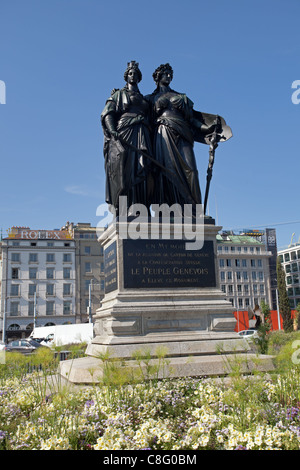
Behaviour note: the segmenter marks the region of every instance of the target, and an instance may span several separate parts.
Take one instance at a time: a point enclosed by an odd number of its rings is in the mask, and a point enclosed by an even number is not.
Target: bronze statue
[[[119,205],[119,196],[127,196],[127,204],[128,208],[135,203],[142,203],[148,208],[151,202],[150,187],[151,174],[149,168],[151,161],[145,157],[142,153],[152,154],[150,132],[148,116],[149,110],[149,104],[139,91],[138,84],[143,77],[137,62],[131,61],[127,65],[124,77],[126,84],[121,90],[114,89],[101,115],[101,120],[104,133],[104,150],[106,177],[106,202],[113,207],[118,215]]]
[[[178,93],[169,87],[173,77],[173,70],[169,63],[159,66],[152,75],[157,86],[152,94],[145,97],[152,103],[152,118],[154,122],[154,140],[153,147],[156,160],[166,169],[160,170],[156,182],[156,188],[154,196],[154,201],[159,204],[166,203],[170,206],[175,203],[179,204],[183,207],[184,203],[194,205],[202,203],[197,167],[194,152],[194,141],[209,143],[214,149],[217,145],[217,138],[214,144],[205,140],[205,136],[213,136],[216,129],[222,123],[209,119],[205,119],[208,115],[194,111],[192,101],[183,93]]]
[[[193,103],[184,93],[179,93],[170,88],[173,75],[173,70],[169,63],[160,65],[152,75],[157,86],[152,94],[144,96],[139,92],[138,84],[142,78],[138,63],[131,61],[128,65],[124,77],[127,85],[120,90],[113,90],[101,115],[101,120],[104,132],[104,149],[106,176],[106,202],[114,207],[117,216],[119,208],[119,196],[127,195],[127,210],[133,203],[141,203],[149,209],[151,204],[167,204],[171,206],[176,203],[182,207],[186,204],[190,204],[194,207],[202,201],[194,149],[194,141],[209,144],[209,161],[204,206],[206,208],[216,148],[219,142],[227,140],[232,136],[231,130],[222,118],[216,115],[195,111]]]

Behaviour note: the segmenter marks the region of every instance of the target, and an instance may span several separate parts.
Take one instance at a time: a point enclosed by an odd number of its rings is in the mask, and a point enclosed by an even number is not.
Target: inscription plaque
[[[125,239],[123,242],[124,288],[167,288],[212,287],[216,287],[215,264],[213,242],[207,240],[201,250],[186,250],[186,240],[135,240]]]
[[[104,270],[105,278],[105,293],[112,292],[118,288],[117,269],[117,253],[116,242],[113,242],[109,247],[104,250],[104,266],[105,266]]]

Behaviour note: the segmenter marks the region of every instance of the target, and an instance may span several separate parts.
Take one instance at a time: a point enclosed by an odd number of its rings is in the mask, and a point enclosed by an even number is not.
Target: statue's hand
[[[111,136],[115,138],[117,141],[119,138],[119,133],[116,131],[111,130],[110,132]]]

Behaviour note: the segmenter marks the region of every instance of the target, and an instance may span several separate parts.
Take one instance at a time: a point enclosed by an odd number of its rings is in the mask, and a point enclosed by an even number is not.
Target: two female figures
[[[142,77],[137,63],[133,61],[128,64],[124,77],[127,83],[123,89],[114,91],[107,102],[101,117],[105,138],[104,151],[106,170],[106,202],[114,206],[118,214],[118,199],[120,195],[126,195],[128,207],[135,203],[140,203],[149,208],[151,204],[161,204],[165,203],[170,206],[177,202],[183,209],[183,204],[201,204],[201,195],[196,162],[194,152],[195,129],[205,135],[213,130],[195,117],[192,101],[184,94],[176,92],[170,88],[170,83],[173,77],[173,70],[169,64],[163,64],[156,69],[153,76],[157,86],[153,93],[144,97],[139,93],[138,84]]]

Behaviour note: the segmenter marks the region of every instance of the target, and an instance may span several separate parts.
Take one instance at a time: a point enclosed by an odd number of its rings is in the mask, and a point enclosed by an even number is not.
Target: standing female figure
[[[138,148],[151,155],[151,145],[148,115],[149,105],[139,91],[138,84],[143,78],[137,62],[131,61],[128,65],[124,75],[126,86],[120,90],[113,90],[101,115],[101,119],[104,135],[104,150],[106,177],[106,202],[114,207],[117,215],[119,211],[119,196],[127,196],[127,208],[136,203],[143,204],[149,208],[149,162],[146,157],[139,153]]]
[[[166,203],[170,206],[176,203],[181,205],[188,204],[201,204],[201,193],[199,183],[197,167],[194,152],[194,129],[196,128],[204,133],[212,132],[209,128],[195,118],[193,111],[193,103],[185,94],[174,91],[169,86],[173,77],[172,67],[167,63],[159,66],[152,75],[158,87],[154,92],[146,97],[152,104],[152,116],[154,128],[154,139],[153,148],[156,160],[166,169],[160,171],[156,179],[156,187],[153,202],[159,204]]]

